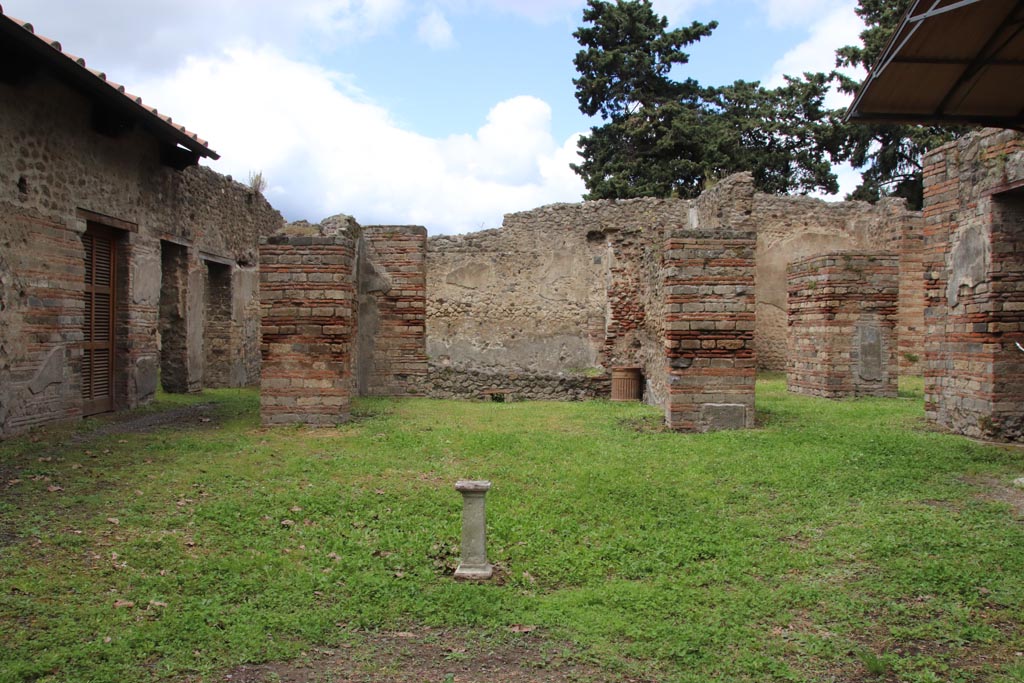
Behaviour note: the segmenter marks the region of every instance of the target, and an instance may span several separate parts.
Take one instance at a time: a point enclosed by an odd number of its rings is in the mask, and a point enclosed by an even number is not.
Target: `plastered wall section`
[[[668,394],[665,404],[666,424],[673,429],[683,431],[706,431],[754,427],[754,390],[756,367],[754,344],[755,312],[754,283],[757,232],[752,218],[753,182],[748,173],[728,178],[698,199],[691,222],[687,227],[673,231],[668,240],[663,268],[666,311],[664,351],[668,368]]]
[[[188,249],[188,282],[196,289],[181,303],[191,346],[179,361],[189,365],[189,373],[201,382],[202,369],[204,253],[232,263],[233,323],[236,334],[229,375],[232,385],[254,384],[259,372],[256,262],[258,235],[279,228],[282,219],[260,195],[203,167],[177,172],[159,164],[158,142],[139,128],[112,139],[93,132],[90,125],[91,106],[88,100],[42,73],[25,86],[0,85],[0,436],[10,435],[42,423],[80,415],[84,260],[81,237],[91,219],[116,230],[121,298],[118,309],[115,378],[115,406],[130,407],[149,400],[156,392],[159,363],[157,323],[161,283],[160,240],[173,240]]]
[[[862,396],[893,397],[897,396],[899,371],[897,338],[899,283],[899,256],[881,252],[847,252],[798,260],[789,266],[789,349],[787,365],[787,385],[790,392],[829,398],[844,398]]]
[[[674,228],[687,224],[691,203],[681,200],[642,199],[553,205],[506,216],[502,228],[459,236],[438,236],[428,239],[427,266],[427,349],[430,362],[429,389],[433,395],[475,397],[490,389],[508,389],[523,397],[573,399],[607,395],[609,384],[604,371],[619,365],[642,366],[648,378],[663,374],[664,359],[660,349],[663,325],[660,269],[665,235]],[[664,395],[664,381],[654,380],[647,388],[658,403]]]
[[[1024,138],[1013,132],[987,129],[936,149],[925,157],[924,251],[925,287],[925,411],[929,419],[956,432],[970,436],[1018,441],[1024,438],[1024,352],[1024,298]]]
[[[332,426],[348,421],[353,387],[352,354],[356,323],[356,300],[354,270],[356,262],[356,240],[347,233],[326,234],[313,227],[299,234],[280,233],[263,239],[260,245],[260,285],[262,324],[262,371],[260,387],[260,412],[263,425],[301,424],[315,426]]]

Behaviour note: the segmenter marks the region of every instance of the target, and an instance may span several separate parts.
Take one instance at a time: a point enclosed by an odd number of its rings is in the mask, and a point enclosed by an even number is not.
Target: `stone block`
[[[753,420],[748,420],[748,413],[750,409],[747,405],[736,403],[704,403],[700,409],[700,421],[703,431],[710,431],[744,429],[748,428]]]

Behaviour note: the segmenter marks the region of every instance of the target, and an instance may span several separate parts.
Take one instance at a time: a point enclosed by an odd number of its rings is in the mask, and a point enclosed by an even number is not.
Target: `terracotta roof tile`
[[[199,155],[216,159],[220,156],[208,146],[208,142],[189,130],[184,126],[173,122],[171,117],[159,113],[157,109],[144,103],[142,98],[127,92],[125,86],[108,79],[106,73],[87,67],[85,59],[64,51],[59,41],[37,34],[33,25],[29,22],[4,14],[2,6],[0,6],[0,21],[6,20],[23,29],[37,40],[52,49],[83,72],[90,74],[96,79],[95,88],[108,87],[121,94],[132,107],[140,110],[140,114],[159,121],[159,125],[167,127],[177,136],[184,135],[194,143],[190,148]]]

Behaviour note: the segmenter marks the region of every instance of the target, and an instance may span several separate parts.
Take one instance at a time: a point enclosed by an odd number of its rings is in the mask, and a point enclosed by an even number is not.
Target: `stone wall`
[[[577,379],[621,365],[644,366],[649,399],[658,403],[664,395],[664,359],[660,350],[663,324],[660,267],[665,233],[687,222],[691,203],[681,200],[642,199],[554,205],[506,216],[502,229],[457,236],[436,236],[427,241],[427,348],[431,363],[445,378],[445,394],[478,395],[480,373],[495,380],[496,388],[514,384],[513,379],[501,382],[500,377],[547,377],[556,395]],[[460,374],[466,379],[460,392],[452,389]],[[607,380],[595,386],[604,391]]]
[[[427,373],[425,346],[425,229],[418,226],[377,226],[362,228],[351,216],[337,215],[316,224],[296,222],[260,243],[260,285],[262,304],[262,349],[261,414],[264,424],[302,424],[325,427],[347,421],[352,395],[414,396],[425,392]]]
[[[792,392],[829,398],[868,396],[893,397],[897,396],[899,371],[896,332],[898,320],[899,256],[879,252],[846,252],[840,254],[812,257],[794,262],[789,267],[789,349],[787,365],[787,387]]]
[[[899,229],[899,245],[890,251],[899,254],[899,293],[897,330],[899,371],[901,375],[922,375],[924,371],[925,325],[924,318],[925,298],[924,245],[924,216],[918,212],[907,213],[894,217]]]
[[[359,244],[358,312],[358,338],[355,365],[357,395],[363,396],[402,396],[415,395],[422,391],[427,370],[427,360],[425,343],[426,279],[425,263],[427,232],[422,226],[370,226],[362,229]]]
[[[238,326],[234,324],[233,308],[231,264],[205,260],[206,271],[203,285],[204,297],[204,356],[202,384],[210,388],[237,386],[242,382],[235,382],[232,376],[232,351],[238,347]]]
[[[260,246],[260,281],[262,336],[262,370],[260,400],[261,419],[264,425],[299,424],[330,426],[347,421],[352,390],[352,350],[356,326],[355,279],[355,239],[347,232],[306,225],[299,227],[290,226],[287,230],[262,240]]]
[[[517,374],[532,372],[550,377],[624,365],[639,365],[645,369],[647,401],[660,405],[666,396],[664,360],[656,349],[663,338],[664,304],[660,275],[665,239],[671,230],[690,223],[693,201],[643,199],[555,205],[507,216],[502,228],[461,236],[437,236],[428,240],[427,277],[427,347],[431,363],[447,369],[448,376],[461,370]],[[757,231],[755,294],[757,302],[755,345],[759,367],[784,371],[787,345],[786,300],[786,267],[791,260],[846,250],[885,249],[901,255],[900,360],[903,373],[920,373],[923,323],[922,214],[906,211],[902,201],[830,203],[806,197],[782,197],[754,194],[749,207],[751,223]],[[466,396],[477,391],[476,383],[467,377]]]
[[[925,157],[924,259],[926,304],[925,383],[926,416],[955,432],[977,437],[1024,441],[1024,325],[1024,136],[1010,131],[984,130],[934,150]]]
[[[668,240],[663,271],[667,313],[664,348],[668,363],[668,396],[665,404],[667,425],[673,429],[691,431],[750,428],[754,426],[754,392],[756,365],[754,346],[755,308],[754,288],[756,233],[750,210],[754,195],[752,177],[747,173],[727,179],[700,196],[689,225],[673,231]]]
[[[435,398],[507,401],[542,400],[553,401],[572,401],[608,398],[610,394],[610,377],[605,374],[597,376],[537,373],[533,372],[520,374],[505,371],[467,370],[431,365],[428,373],[425,377],[423,392]]]
[[[231,264],[232,312],[231,365],[227,381],[232,385],[252,384],[258,377],[258,303],[255,271],[258,237],[277,229],[283,221],[261,195],[206,168],[192,167],[181,173],[161,164],[158,142],[140,126],[113,137],[95,132],[91,126],[91,102],[42,71],[24,84],[0,86],[0,189],[0,437],[12,434],[41,423],[82,415],[84,233],[93,225],[113,230],[117,252],[118,295],[115,332],[114,407],[130,407],[149,400],[155,393],[160,365],[161,242],[184,248],[183,292],[178,303],[186,338],[174,359],[185,378],[184,391],[203,386],[206,257]]]

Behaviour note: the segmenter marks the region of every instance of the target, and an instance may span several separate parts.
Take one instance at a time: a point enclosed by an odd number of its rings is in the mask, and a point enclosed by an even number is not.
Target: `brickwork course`
[[[789,270],[789,347],[787,366],[787,387],[791,392],[834,399],[864,396],[895,397],[898,391],[898,345],[896,335],[898,318],[899,280],[899,256],[878,252],[847,252],[838,254],[807,258],[791,264]]]
[[[1024,440],[1024,340],[1024,138],[1019,133],[987,129],[934,150],[925,157],[924,217],[925,323],[925,406],[927,418],[955,432],[971,436],[1016,441]]]

